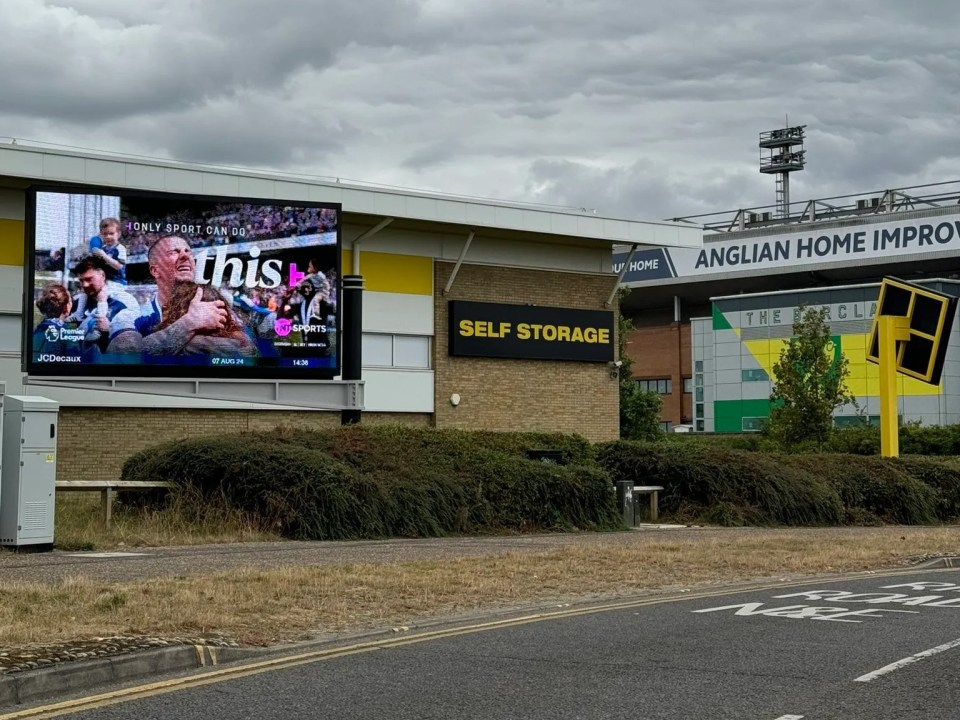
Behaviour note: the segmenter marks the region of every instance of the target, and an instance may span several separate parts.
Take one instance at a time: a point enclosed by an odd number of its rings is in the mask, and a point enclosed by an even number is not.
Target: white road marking
[[[861,676],[855,679],[856,682],[869,682],[883,675],[887,674],[900,668],[917,662],[923,659],[960,646],[960,639],[958,639],[939,646],[920,652],[879,669]]]
[[[784,715],[779,718],[775,720],[801,720],[805,716],[799,715]]]

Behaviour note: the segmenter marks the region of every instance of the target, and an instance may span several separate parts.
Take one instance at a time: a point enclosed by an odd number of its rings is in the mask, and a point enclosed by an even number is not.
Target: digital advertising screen
[[[329,379],[340,373],[340,312],[338,303],[341,249],[339,204],[274,201],[106,190],[95,192],[56,188],[33,188],[28,192],[25,330],[25,370],[30,375],[104,377],[195,377],[205,379]]]

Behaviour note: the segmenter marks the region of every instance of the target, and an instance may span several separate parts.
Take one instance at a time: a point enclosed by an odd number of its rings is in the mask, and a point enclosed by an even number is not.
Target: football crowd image
[[[276,205],[148,196],[108,196],[37,192],[34,221],[32,361],[35,373],[101,365],[230,366],[331,369],[337,368],[339,218],[338,207]]]

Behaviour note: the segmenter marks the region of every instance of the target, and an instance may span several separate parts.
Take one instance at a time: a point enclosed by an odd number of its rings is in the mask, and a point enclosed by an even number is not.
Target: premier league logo
[[[46,330],[44,334],[45,338],[48,342],[57,342],[60,338],[60,330],[53,326],[49,326]]]

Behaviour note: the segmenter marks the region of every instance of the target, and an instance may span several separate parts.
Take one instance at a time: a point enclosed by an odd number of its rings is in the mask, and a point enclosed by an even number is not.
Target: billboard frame
[[[217,385],[239,381],[250,389],[249,383],[265,384],[269,387],[291,383],[317,381],[332,381],[342,373],[343,329],[342,295],[343,217],[342,203],[332,202],[214,195],[145,190],[104,185],[46,182],[36,182],[25,187],[24,276],[22,338],[22,370],[31,384],[63,385],[70,383],[103,388],[105,382],[121,379],[130,381],[131,385],[146,387],[156,383],[194,383],[197,391],[201,385]],[[337,212],[335,255],[337,278],[337,306],[336,361],[333,367],[303,369],[290,367],[188,365],[102,364],[103,372],[91,372],[96,366],[86,364],[70,367],[59,364],[48,372],[37,372],[45,365],[34,362],[32,340],[34,325],[34,308],[36,260],[36,220],[37,194],[43,192],[83,195],[99,195],[196,202],[248,204],[264,206],[290,206],[300,208],[332,209]],[[354,395],[348,407],[363,403]],[[198,397],[195,390],[186,395]],[[221,394],[210,398],[226,399]],[[64,273],[68,272],[65,262]]]

